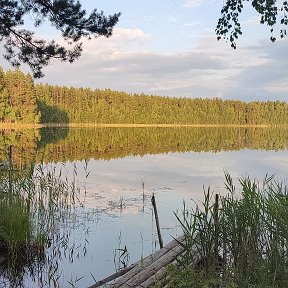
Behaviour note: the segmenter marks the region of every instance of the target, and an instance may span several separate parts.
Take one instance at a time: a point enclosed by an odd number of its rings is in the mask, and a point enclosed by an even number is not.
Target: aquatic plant
[[[73,256],[74,247],[69,246],[69,230],[63,229],[70,224],[68,220],[73,218],[69,217],[75,212],[77,199],[79,191],[74,182],[69,182],[68,179],[60,180],[61,173],[52,168],[40,166],[34,170],[24,171],[20,173],[10,170],[8,177],[1,178],[0,185],[0,272],[1,270],[0,284],[3,282],[10,287],[17,287],[22,285],[25,274],[30,273],[30,277],[37,279],[39,286],[59,287],[58,279],[61,274],[57,267],[61,254],[60,249],[64,247],[63,251],[69,251],[67,258]]]
[[[225,184],[227,193],[214,199],[213,194],[209,189],[205,191],[204,201],[190,210],[185,205],[182,216],[176,215],[186,237],[183,246],[185,252],[177,264],[169,267],[165,285],[171,287],[288,287],[288,208],[288,201],[287,186],[271,177],[265,177],[262,184],[248,177],[240,178],[236,187],[230,175],[225,171]],[[195,257],[195,250],[200,257]]]
[[[14,254],[18,252],[25,251],[27,247],[26,247],[33,237],[33,228],[32,219],[27,202],[19,195],[14,196],[0,199],[0,213],[1,217],[0,222],[0,249],[2,256],[5,252],[10,258]]]

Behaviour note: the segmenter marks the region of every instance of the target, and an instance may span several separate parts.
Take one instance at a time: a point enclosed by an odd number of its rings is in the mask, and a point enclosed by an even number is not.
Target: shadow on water
[[[37,149],[46,148],[44,147],[48,144],[54,144],[64,139],[68,136],[69,130],[69,128],[67,127],[56,128],[54,127],[48,127],[46,128],[40,128],[40,138],[38,142],[37,143]]]

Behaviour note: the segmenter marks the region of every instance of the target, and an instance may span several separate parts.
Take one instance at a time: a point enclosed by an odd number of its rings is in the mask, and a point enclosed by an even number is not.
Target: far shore
[[[131,124],[127,123],[123,124],[118,124],[96,123],[56,123],[34,124],[10,123],[0,123],[0,129],[4,130],[19,129],[35,129],[53,127],[58,128],[56,127],[63,128],[68,127],[75,128],[87,128],[91,127],[100,128],[118,128],[125,127],[129,128],[136,127],[173,127],[177,128],[184,127],[207,127],[214,128],[212,127],[235,128],[258,128],[281,127],[288,127],[284,125],[271,125],[263,124],[259,125],[255,125],[225,124],[164,124],[166,123],[160,124]]]

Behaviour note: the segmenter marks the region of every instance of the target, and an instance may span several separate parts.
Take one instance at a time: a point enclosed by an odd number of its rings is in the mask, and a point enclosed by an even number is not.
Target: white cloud
[[[205,3],[205,0],[183,0],[183,6],[186,7],[191,8],[193,7],[203,5],[201,4]]]
[[[117,42],[120,41],[120,42],[127,41],[141,41],[145,40],[151,36],[150,34],[146,34],[140,29],[131,29],[117,28],[114,30],[113,37],[113,41]]]
[[[277,92],[275,93],[281,92],[288,93],[288,79],[286,76],[286,78],[279,80],[273,81],[269,84],[264,87],[264,91],[265,90],[269,92]]]
[[[141,31],[135,30],[117,30],[118,41],[114,40],[96,41],[94,46],[89,43],[85,43],[85,52],[81,60],[73,64],[73,69],[68,68],[68,64],[56,63],[46,71],[46,81],[59,84],[67,83],[73,85],[122,90],[132,93],[139,93],[143,92],[149,94],[191,97],[225,97],[227,92],[237,88],[240,76],[249,68],[261,66],[269,62],[264,51],[258,55],[253,49],[239,49],[234,51],[224,42],[216,42],[214,35],[203,37],[201,41],[188,51],[180,53],[162,53],[149,50],[144,50],[141,45],[130,44],[129,39],[136,39],[145,43],[151,38]],[[79,75],[86,75],[79,84],[76,81]]]
[[[145,34],[142,30],[138,29],[132,29],[116,28],[114,31],[113,36],[109,38],[100,37],[95,40],[91,40],[83,39],[83,49],[84,53],[91,54],[97,54],[101,53],[104,58],[108,55],[113,58],[117,51],[122,49],[126,50],[128,46],[132,48],[129,49],[133,49],[141,47],[152,35],[148,34]]]
[[[261,42],[247,46],[244,42],[240,42],[236,50],[231,49],[228,42],[222,41],[216,41],[214,33],[204,34],[198,40],[195,45],[183,52],[165,53],[149,48],[149,44],[154,41],[156,36],[146,33],[140,29],[132,29],[116,28],[113,37],[107,39],[103,37],[89,41],[85,40],[83,44],[83,54],[81,58],[72,64],[56,62],[44,69],[45,77],[39,81],[60,85],[81,86],[95,88],[108,88],[125,91],[129,93],[139,93],[143,92],[149,94],[186,97],[231,98],[250,100],[261,99],[265,100],[270,99],[286,99],[288,90],[287,72],[288,62],[286,55],[288,44],[287,40],[277,42],[273,44]],[[187,28],[199,23],[187,23]]]

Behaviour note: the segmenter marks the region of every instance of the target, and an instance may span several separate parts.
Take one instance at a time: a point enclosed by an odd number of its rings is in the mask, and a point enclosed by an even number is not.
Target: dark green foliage
[[[49,105],[44,102],[45,101],[37,100],[37,104],[39,111],[41,111],[40,123],[69,123],[69,118],[66,112],[61,110],[56,106]]]
[[[112,35],[112,30],[118,21],[120,13],[106,17],[102,11],[93,10],[89,16],[82,8],[80,2],[75,0],[14,0],[0,0],[0,41],[4,42],[5,53],[4,57],[15,66],[19,67],[20,63],[28,64],[33,73],[34,77],[43,77],[42,68],[48,64],[52,58],[72,62],[80,56],[82,51],[81,37],[85,37],[89,39],[93,37],[104,36],[108,37]],[[51,42],[41,39],[34,38],[34,32],[24,29],[18,28],[25,24],[25,18],[28,14],[33,21],[36,28],[46,21],[47,21],[59,31],[64,39],[70,46],[74,44],[70,50],[52,40]]]
[[[32,225],[31,221],[28,207],[26,201],[18,195],[10,198],[6,197],[4,198],[1,192],[0,205],[0,211],[1,215],[0,222],[0,250],[2,253],[6,253],[11,256],[17,251],[26,250],[26,246],[27,240],[32,238]]]
[[[271,34],[270,41],[275,42],[276,38],[274,35],[274,29],[277,24],[281,25],[280,34],[280,39],[287,35],[286,27],[288,23],[287,13],[288,11],[288,2],[285,0],[280,1],[272,0],[267,1],[255,0],[252,1],[248,0],[227,0],[223,7],[221,11],[221,16],[218,21],[218,23],[215,30],[217,35],[217,39],[219,40],[222,38],[227,39],[231,43],[231,47],[235,49],[236,47],[236,41],[242,33],[241,26],[239,20],[239,16],[242,12],[244,8],[244,3],[247,2],[252,5],[255,10],[260,16],[260,24],[266,24],[270,29]]]
[[[5,78],[4,80],[5,75],[1,67],[0,68],[0,122],[6,122],[10,111],[9,104],[9,93],[7,88],[5,84]]]

